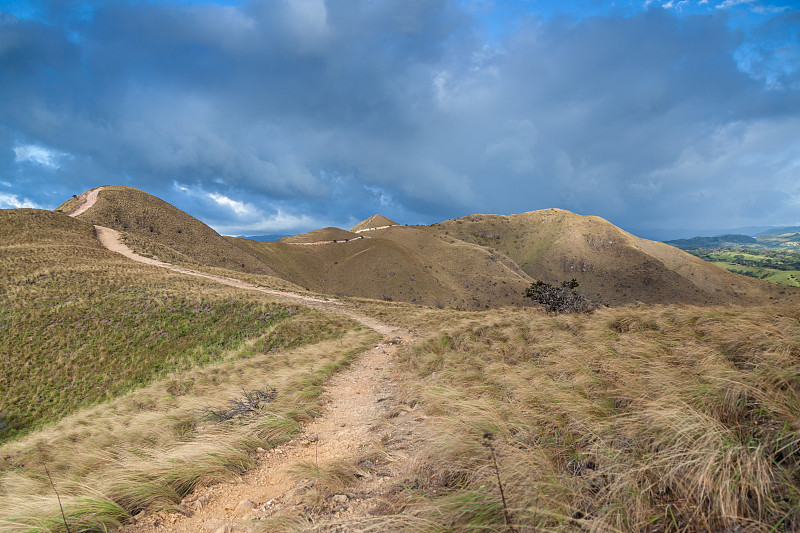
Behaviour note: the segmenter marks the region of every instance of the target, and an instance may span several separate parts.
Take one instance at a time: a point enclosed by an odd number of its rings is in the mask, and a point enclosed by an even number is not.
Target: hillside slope
[[[231,237],[227,239],[271,267],[287,280],[315,291],[331,294],[410,302],[423,305],[473,308],[496,307],[510,305],[528,305],[522,294],[532,280],[507,258],[478,246],[451,239],[439,238],[417,228],[399,226],[370,232],[370,237],[346,243],[311,246],[297,246],[279,243],[265,243]]]
[[[203,265],[226,268],[250,273],[275,274],[255,258],[229,243],[212,229],[197,219],[156,197],[137,189],[123,186],[104,186],[99,192],[95,205],[75,217],[91,224],[104,226],[139,237],[178,252],[179,256],[168,259],[178,259]],[[69,213],[74,207],[78,199],[74,198],[57,207],[56,212]],[[140,241],[129,243],[135,248],[148,248],[147,244]]]
[[[659,303],[712,304],[735,302],[755,304],[786,297],[786,288],[733,274],[668,245],[635,237],[599,217],[581,216],[561,209],[548,209],[508,216],[496,215],[473,215],[436,224],[427,229],[433,234],[452,236],[462,240],[503,251],[531,277],[553,283],[574,278],[580,282],[580,289],[588,298],[614,305],[638,302]]]
[[[271,304],[274,298],[246,295],[204,280],[189,279],[179,274],[133,262],[101,246],[90,223],[59,213],[34,209],[0,210],[0,332],[0,440],[57,419],[75,410],[104,401],[174,369],[206,363],[246,338],[261,334],[271,324],[288,313]]]

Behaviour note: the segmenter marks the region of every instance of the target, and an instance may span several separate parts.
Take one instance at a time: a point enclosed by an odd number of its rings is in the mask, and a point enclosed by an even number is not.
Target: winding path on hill
[[[99,192],[104,188],[102,187],[98,187],[83,193],[77,197],[77,205],[67,214],[72,217],[75,217],[85,212],[94,205],[98,197]]]
[[[263,530],[262,520],[279,517],[300,519],[306,528],[324,531],[348,530],[347,524],[386,520],[378,516],[381,497],[392,490],[392,479],[407,472],[409,457],[406,451],[418,436],[419,420],[414,420],[412,410],[397,400],[397,384],[392,378],[393,359],[398,346],[415,342],[412,332],[386,324],[363,314],[344,302],[264,288],[233,278],[212,275],[138,255],[122,242],[120,233],[110,228],[94,225],[99,242],[105,247],[137,262],[247,290],[260,292],[327,312],[345,315],[381,334],[385,340],[362,353],[349,368],[330,379],[326,385],[324,396],[327,402],[323,414],[303,428],[302,434],[285,444],[268,451],[258,448],[255,460],[258,465],[235,482],[202,487],[189,495],[175,508],[148,515],[137,515],[119,532],[132,533],[233,533]],[[341,461],[352,465],[362,459],[377,441],[387,441],[381,447],[385,458],[364,468],[357,483],[341,493],[330,495],[322,502],[314,500],[311,480],[292,473],[299,464],[329,465]],[[85,212],[95,203],[99,189],[95,189],[83,199],[71,216]]]

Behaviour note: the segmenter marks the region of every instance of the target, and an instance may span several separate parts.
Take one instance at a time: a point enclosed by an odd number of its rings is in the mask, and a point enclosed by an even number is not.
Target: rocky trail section
[[[385,340],[360,355],[350,368],[329,379],[323,397],[326,401],[325,412],[304,428],[302,434],[286,444],[270,450],[258,449],[254,458],[258,465],[237,481],[199,488],[175,508],[148,515],[138,515],[119,531],[126,533],[184,533],[197,532],[220,533],[251,533],[273,530],[274,524],[291,522],[293,529],[325,531],[350,531],[352,525],[384,520],[385,502],[397,488],[396,480],[408,473],[410,443],[419,438],[421,418],[416,416],[412,408],[398,401],[398,384],[392,379],[393,357],[398,347],[415,341],[411,332],[382,323],[339,301],[267,289],[233,278],[212,275],[163,262],[136,254],[121,241],[119,231],[95,225],[97,237],[103,246],[135,261],[243,289],[257,291],[323,311],[345,315],[383,335]],[[343,465],[356,477],[352,483],[333,489],[325,472]],[[82,207],[91,207],[91,198]]]

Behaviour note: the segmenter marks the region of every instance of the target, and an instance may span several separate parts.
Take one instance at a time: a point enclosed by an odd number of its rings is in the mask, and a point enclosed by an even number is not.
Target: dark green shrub
[[[591,311],[595,306],[587,299],[576,291],[579,284],[575,278],[571,280],[562,282],[560,286],[553,285],[540,281],[533,283],[526,291],[526,296],[532,299],[543,306],[548,313],[578,313]]]

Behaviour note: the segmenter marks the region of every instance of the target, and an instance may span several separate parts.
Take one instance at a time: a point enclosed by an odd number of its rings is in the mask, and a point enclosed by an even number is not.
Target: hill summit
[[[372,216],[353,227],[350,231],[356,233],[386,228],[387,227],[398,226],[400,225],[385,216],[378,214]]]
[[[86,192],[69,200],[54,211],[71,215],[90,224],[108,227],[125,233],[129,244],[139,245],[139,250],[172,262],[205,265],[261,274],[272,274],[271,269],[239,248],[230,244],[206,224],[166,202],[141,190],[127,186],[107,185]],[[82,206],[82,199],[94,193],[95,199],[90,207]]]

